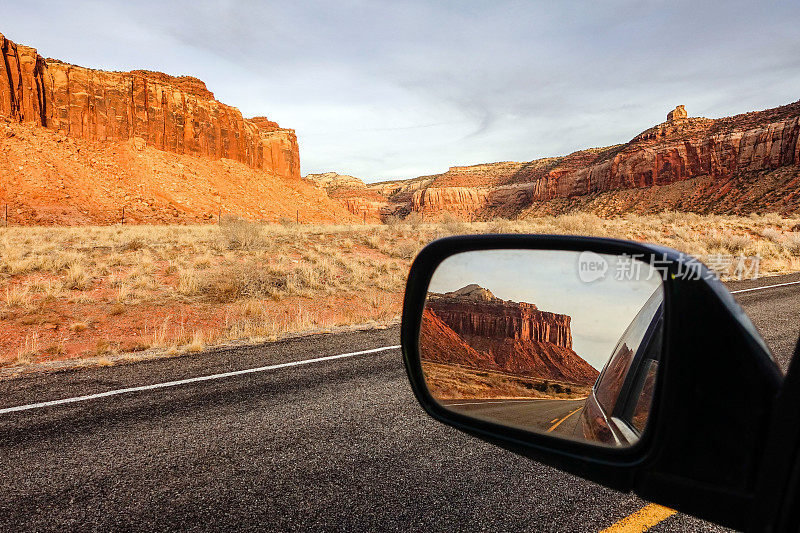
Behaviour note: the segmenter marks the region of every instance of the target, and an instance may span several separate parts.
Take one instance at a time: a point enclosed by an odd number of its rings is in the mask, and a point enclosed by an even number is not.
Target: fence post
[[[8,227],[8,206],[9,205],[5,204],[5,227]]]
[[[296,212],[296,223],[299,224],[299,208]]]
[[[122,210],[121,224],[124,225],[125,223],[125,208],[123,205]]]
[[[221,205],[218,209],[218,225],[221,225],[221,211],[222,213]]]

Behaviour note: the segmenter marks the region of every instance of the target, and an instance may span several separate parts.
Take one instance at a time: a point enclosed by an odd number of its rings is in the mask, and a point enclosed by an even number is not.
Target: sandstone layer
[[[534,304],[499,300],[482,292],[477,297],[474,287],[468,293],[430,294],[423,319],[423,331],[434,330],[442,341],[421,346],[426,360],[511,373],[583,384],[593,384],[599,372],[572,350],[572,336],[569,316],[539,310]],[[438,346],[446,340],[449,347]],[[444,326],[449,330],[446,334],[441,332]]]
[[[246,120],[238,109],[218,102],[201,80],[188,76],[176,77],[161,73],[142,70],[127,72],[109,72],[76,66],[56,60],[42,58],[34,48],[14,43],[0,34],[0,114],[18,122],[26,122],[64,133],[72,137],[100,141],[124,141],[138,138],[148,146],[174,153],[236,160],[254,168],[266,170],[282,179],[300,179],[299,149],[294,131],[282,128],[262,116]]]

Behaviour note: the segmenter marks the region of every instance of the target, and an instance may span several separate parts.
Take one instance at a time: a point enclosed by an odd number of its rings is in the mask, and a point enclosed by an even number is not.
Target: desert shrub
[[[251,250],[265,247],[268,243],[263,231],[262,225],[236,217],[223,217],[220,227],[220,234],[224,245],[227,249],[236,250]]]
[[[418,252],[420,247],[417,243],[411,242],[403,242],[394,246],[392,255],[395,257],[406,260],[410,260],[414,258]]]
[[[544,380],[540,382],[539,382],[534,385],[534,389],[540,392],[547,392],[550,386],[549,381],[545,380]]]
[[[202,351],[205,345],[203,332],[199,330],[195,330],[190,341],[184,348],[189,352],[197,352]]]
[[[704,236],[701,236],[700,240],[704,245],[707,252],[710,253],[736,254],[744,253],[752,242],[751,238],[745,235],[738,235],[725,231],[716,231]]]
[[[122,245],[122,250],[127,251],[136,251],[141,249],[145,247],[143,240],[139,238],[133,238]]]
[[[744,253],[748,248],[752,241],[750,237],[743,235],[732,235],[728,240],[726,244],[727,250],[731,253],[735,254]]]
[[[763,223],[781,226],[784,222],[784,218],[779,215],[780,214],[773,212],[763,214],[760,218]]]
[[[77,290],[83,290],[89,287],[91,281],[91,277],[82,264],[77,262],[73,262],[67,267],[64,279],[64,286],[66,289]]]
[[[800,235],[793,235],[787,239],[785,246],[791,255],[796,256],[800,256]]]
[[[392,228],[396,228],[398,226],[403,223],[403,220],[399,217],[395,215],[389,215],[383,219],[384,224]]]
[[[230,302],[245,298],[272,297],[288,291],[288,277],[286,273],[271,266],[253,262],[246,262],[208,273],[198,281],[198,292],[217,302]]]
[[[660,220],[665,223],[678,224],[683,224],[688,222],[692,220],[693,214],[677,211],[662,211],[659,215]]]
[[[418,227],[422,224],[424,220],[424,216],[419,212],[413,211],[406,216],[404,220],[405,223],[413,227]]]
[[[85,322],[75,322],[77,323],[73,323],[69,326],[69,330],[74,333],[78,333],[86,330],[90,326]]]
[[[197,277],[193,269],[181,269],[178,273],[179,278],[178,281],[178,292],[184,295],[193,295],[197,293],[199,288]]]
[[[773,228],[767,228],[759,232],[763,237],[775,243],[780,243],[783,239],[783,233]]]
[[[26,284],[13,287],[6,287],[5,290],[4,301],[7,306],[12,307],[16,306],[19,307],[27,307],[31,302],[30,289]]]
[[[591,213],[575,213],[561,216],[555,219],[556,226],[568,234],[585,235],[597,235],[602,234],[603,223],[603,219],[596,215]]]
[[[454,235],[466,232],[467,225],[450,212],[444,212],[440,220],[440,224],[445,233],[449,235]]]
[[[368,235],[363,239],[363,244],[368,247],[375,250],[379,250],[381,245],[381,238],[377,235]]]
[[[494,233],[496,234],[509,233],[513,232],[513,222],[507,219],[502,217],[498,217],[489,223],[486,229],[485,233]]]

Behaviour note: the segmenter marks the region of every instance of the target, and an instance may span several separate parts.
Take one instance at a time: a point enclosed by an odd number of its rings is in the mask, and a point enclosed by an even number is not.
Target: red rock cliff
[[[452,340],[446,344],[446,353],[437,353],[438,341],[434,342],[429,338],[421,348],[426,359],[439,362],[456,364],[489,370],[496,369],[506,372],[584,384],[593,384],[599,372],[572,350],[571,316],[538,310],[536,306],[529,303],[504,301],[493,296],[489,291],[473,284],[453,293],[443,295],[429,294],[423,321],[443,324],[453,333],[448,337],[440,333],[435,337],[447,340],[451,337],[460,339],[469,350]],[[424,322],[422,332],[428,331],[432,326]],[[444,328],[440,324],[437,331]]]
[[[411,201],[411,210],[424,213],[434,213],[444,211],[454,214],[463,215],[469,215],[479,211],[486,206],[489,196],[489,190],[465,187],[431,187],[414,192]]]
[[[218,102],[202,81],[189,76],[175,77],[151,71],[109,72],[80,67],[41,57],[34,48],[16,44],[0,34],[0,114],[19,122],[29,122],[88,140],[125,140],[138,137],[154,148],[177,153],[209,157],[213,159],[228,158],[242,162],[254,168],[267,170],[282,178],[300,179],[298,144],[293,130],[283,129],[263,116],[245,120],[239,110]]]
[[[625,144],[577,151],[566,156],[546,158],[525,162],[504,162],[454,167],[443,173],[406,180],[368,185],[364,190],[383,195],[382,215],[405,215],[414,211],[433,216],[446,212],[466,218],[516,217],[533,208],[543,213],[585,209],[611,213],[672,209],[688,211],[743,214],[756,211],[795,212],[800,206],[800,107],[799,101],[780,107],[718,119],[692,118],[681,105],[668,114],[668,120],[644,131]],[[667,187],[650,198],[638,198],[646,191],[655,187]]]
[[[535,305],[523,302],[506,302],[501,300],[494,302],[468,302],[460,298],[439,297],[430,299],[428,304],[439,317],[458,334],[464,336],[477,336],[493,338],[503,337],[515,340],[545,342],[564,348],[572,349],[572,337],[569,316],[538,310]]]
[[[674,119],[645,131],[623,146],[601,155],[594,164],[559,177],[546,187],[541,189],[537,199],[577,196],[618,189],[665,185],[703,175],[721,181],[738,174],[775,170],[780,167],[800,164],[800,101],[780,108],[715,120],[696,118]]]

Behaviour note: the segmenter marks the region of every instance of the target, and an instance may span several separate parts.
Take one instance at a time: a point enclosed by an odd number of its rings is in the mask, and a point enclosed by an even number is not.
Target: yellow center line
[[[644,532],[678,512],[675,510],[655,504],[649,504],[639,510],[608,527],[600,531],[600,533],[639,533]]]
[[[582,409],[582,407],[579,407],[572,411],[552,425],[547,431],[550,432],[557,428],[557,427],[571,416],[578,411]]]

